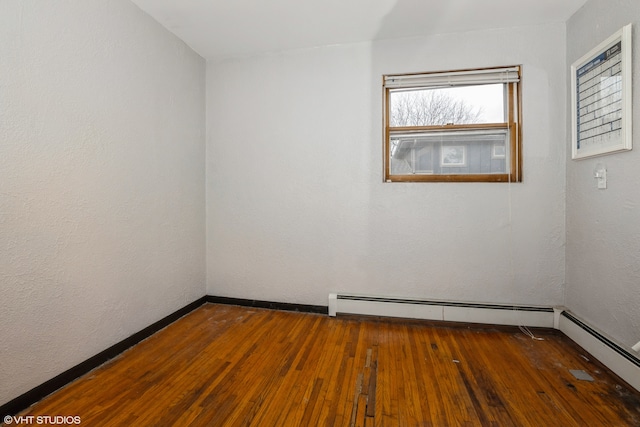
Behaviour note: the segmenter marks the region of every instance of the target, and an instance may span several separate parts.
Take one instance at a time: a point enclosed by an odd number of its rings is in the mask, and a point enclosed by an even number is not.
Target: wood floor
[[[607,370],[562,334],[550,330],[534,331],[542,340],[534,340],[517,329],[443,325],[417,321],[404,321],[320,315],[206,304],[118,357],[43,400],[20,415],[54,415],[81,416],[82,426],[491,426],[640,426],[640,394]],[[595,381],[577,380],[568,370],[585,370]]]

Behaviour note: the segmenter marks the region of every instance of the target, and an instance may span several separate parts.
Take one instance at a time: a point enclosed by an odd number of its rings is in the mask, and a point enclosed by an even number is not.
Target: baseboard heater
[[[633,387],[640,391],[640,359],[622,346],[570,312],[563,307],[550,307],[456,302],[405,298],[335,293],[330,293],[329,298],[329,316],[340,314],[352,314],[458,322],[552,328],[558,329]]]
[[[622,346],[618,344],[612,339],[580,319],[575,315],[568,311],[563,311],[559,321],[558,329],[619,376],[637,390],[640,391],[640,359]]]
[[[357,295],[353,294],[331,293],[329,297],[329,316],[335,316],[339,314],[355,314],[445,321],[489,324],[553,328],[558,319],[552,307],[455,302],[392,297]]]

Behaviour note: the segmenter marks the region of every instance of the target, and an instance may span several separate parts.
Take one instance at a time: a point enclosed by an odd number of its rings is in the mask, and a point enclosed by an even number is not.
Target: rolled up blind
[[[487,84],[510,83],[519,82],[520,78],[520,66],[514,66],[512,67],[495,68],[464,71],[440,72],[418,74],[384,75],[384,87],[391,89],[414,88],[430,88]]]

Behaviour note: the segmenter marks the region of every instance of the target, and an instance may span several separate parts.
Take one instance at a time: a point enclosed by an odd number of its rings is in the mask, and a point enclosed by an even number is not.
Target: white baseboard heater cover
[[[638,391],[640,391],[640,359],[605,335],[578,318],[569,311],[564,311],[563,310],[558,329],[588,352]]]
[[[519,306],[440,301],[377,296],[331,293],[329,297],[329,316],[340,314],[356,314],[376,316],[473,323],[553,328],[558,329],[619,376],[630,385],[640,391],[640,359],[629,351],[572,314],[563,307]]]
[[[439,301],[404,298],[333,293],[329,297],[329,315],[334,316],[338,314],[355,314],[445,321],[538,327],[554,328],[554,311],[552,307],[532,306],[524,306],[472,303]]]

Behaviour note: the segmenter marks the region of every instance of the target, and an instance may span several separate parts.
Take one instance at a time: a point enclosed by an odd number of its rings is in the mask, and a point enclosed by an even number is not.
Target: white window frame
[[[440,159],[440,167],[467,167],[467,150],[465,145],[452,145],[448,144],[446,145],[442,145],[440,151],[441,154]],[[446,162],[446,150],[451,148],[462,148],[462,162]]]
[[[504,144],[498,143],[494,143],[492,147],[492,158],[495,159],[504,159],[506,156],[506,145]],[[503,149],[502,150],[502,152],[497,152],[497,148]]]

